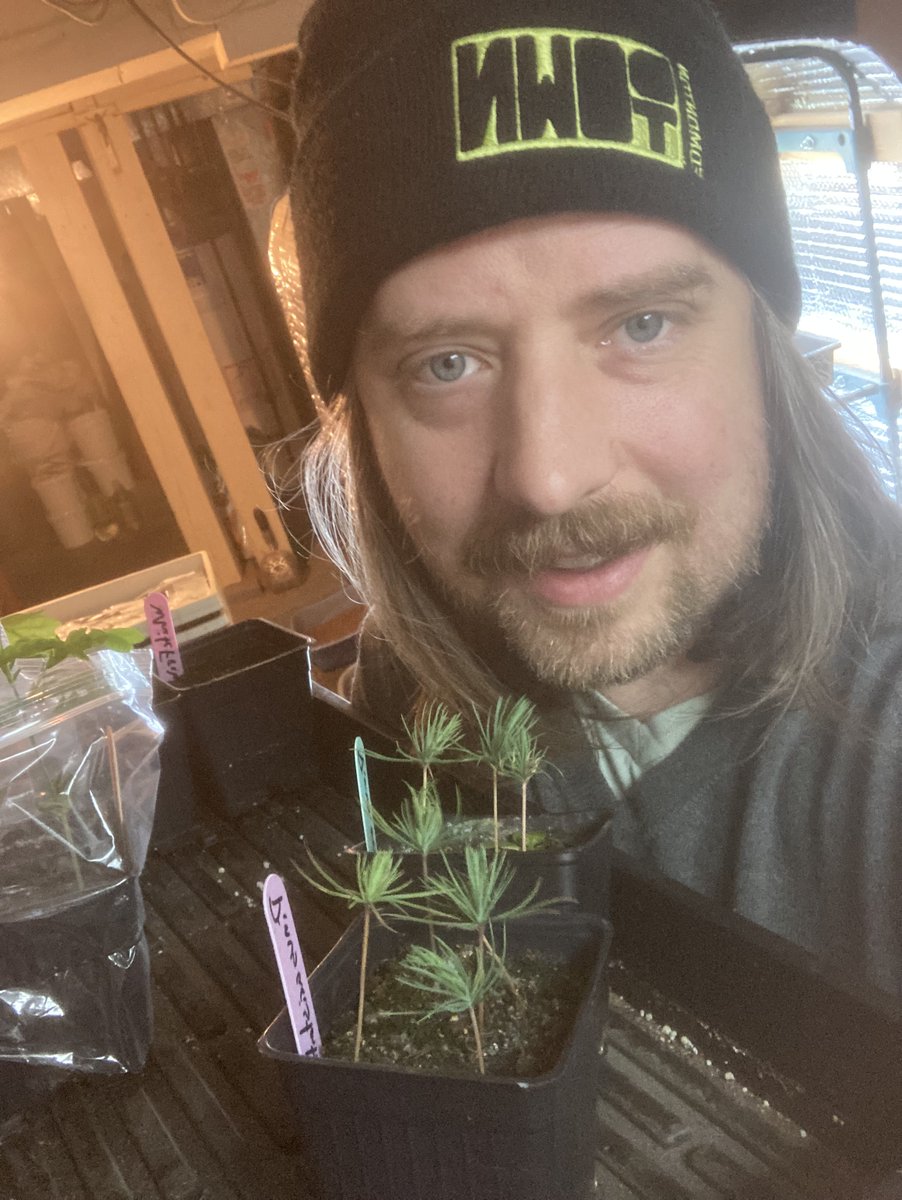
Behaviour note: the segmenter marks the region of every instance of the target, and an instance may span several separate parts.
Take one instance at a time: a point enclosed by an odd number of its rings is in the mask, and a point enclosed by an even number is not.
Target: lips
[[[612,603],[625,594],[641,572],[653,548],[647,546],[616,558],[602,561],[592,555],[559,556],[552,565],[540,570],[529,578],[526,589],[544,603],[557,607],[593,607]]]

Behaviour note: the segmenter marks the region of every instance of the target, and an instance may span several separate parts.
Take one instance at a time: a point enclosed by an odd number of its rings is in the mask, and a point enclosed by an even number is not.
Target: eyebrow
[[[706,268],[692,264],[677,263],[626,278],[612,285],[594,289],[568,304],[564,314],[569,317],[578,317],[601,311],[638,307],[655,302],[680,298],[692,291],[715,288],[715,279]],[[376,349],[407,342],[452,341],[485,331],[485,321],[478,319],[440,317],[433,321],[421,322],[414,317],[408,322],[370,318],[360,329],[360,345]]]
[[[567,315],[578,316],[603,310],[614,310],[637,308],[657,302],[682,298],[688,293],[703,289],[710,291],[715,287],[715,279],[709,270],[699,265],[679,263],[660,268],[635,276],[630,276],[612,285],[596,289],[578,298],[567,306]]]
[[[378,349],[385,346],[401,344],[408,342],[451,341],[465,338],[485,328],[484,323],[464,318],[460,319],[439,318],[433,321],[421,322],[414,317],[408,323],[379,319],[370,319],[361,328],[359,336],[361,345]]]

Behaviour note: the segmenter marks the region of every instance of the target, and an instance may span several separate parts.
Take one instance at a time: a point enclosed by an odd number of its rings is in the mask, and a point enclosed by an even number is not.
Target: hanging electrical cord
[[[93,27],[99,24],[106,15],[109,5],[109,0],[56,0],[42,0],[45,5],[61,13],[82,25]],[[96,10],[91,16],[81,15],[90,9]]]
[[[195,26],[206,26],[214,24],[218,21],[235,13],[243,6],[246,0],[238,0],[230,7],[211,18],[201,19],[191,16],[185,11],[181,0],[170,0],[174,12],[182,21]]]
[[[247,0],[237,0],[231,7],[219,12],[215,16],[203,19],[192,16],[185,10],[182,0],[169,0],[176,16],[186,23],[193,26],[206,27],[213,25],[239,11],[245,4]],[[267,82],[272,86],[283,87],[290,90],[293,85],[270,77]]]
[[[213,72],[209,70],[185,51],[135,0],[124,0],[135,13],[163,40],[182,58],[202,74],[214,82],[220,87],[243,100],[265,111],[270,115],[291,124],[291,117],[281,110],[262,102],[251,94],[224,81]]]

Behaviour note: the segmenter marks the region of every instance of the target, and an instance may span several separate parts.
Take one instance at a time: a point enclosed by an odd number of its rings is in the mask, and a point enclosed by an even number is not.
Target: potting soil
[[[533,952],[509,958],[505,965],[517,989],[517,998],[502,980],[485,1000],[483,1047],[487,1074],[532,1078],[549,1070],[558,1060],[583,992],[585,973]],[[404,965],[403,956],[382,963],[368,980],[361,1061],[399,1065],[419,1070],[472,1073],[478,1070],[471,1020],[467,1012],[429,1016],[430,1000],[428,994],[399,982],[397,975]],[[325,1056],[353,1059],[356,1025],[356,1000],[324,1040]]]

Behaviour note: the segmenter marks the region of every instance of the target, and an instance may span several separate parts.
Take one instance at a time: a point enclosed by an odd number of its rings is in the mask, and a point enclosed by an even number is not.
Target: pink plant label
[[[172,617],[167,597],[162,592],[149,593],[144,602],[144,609],[147,622],[151,646],[160,679],[164,682],[171,682],[182,675],[183,667]]]
[[[267,923],[280,975],[297,1051],[300,1056],[319,1056],[321,1052],[321,1041],[307,974],[290,906],[281,877],[274,873],[267,876],[263,886],[263,900]]]

